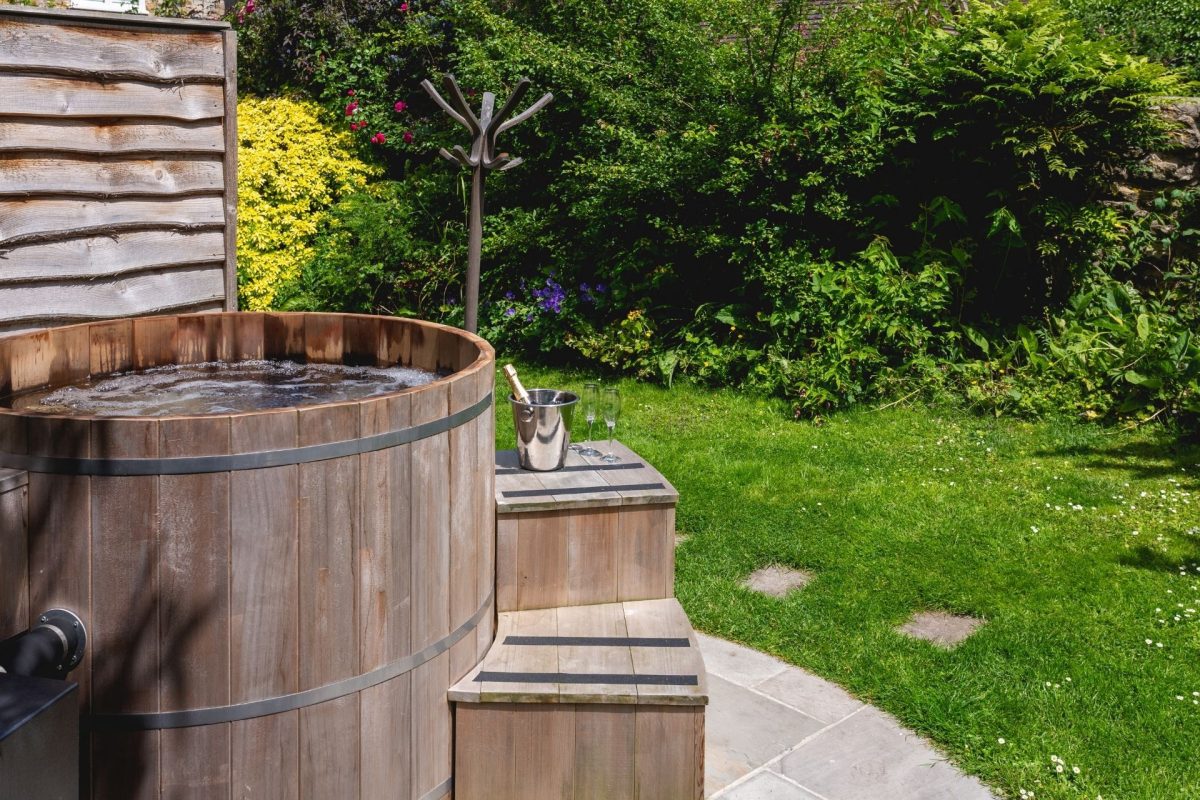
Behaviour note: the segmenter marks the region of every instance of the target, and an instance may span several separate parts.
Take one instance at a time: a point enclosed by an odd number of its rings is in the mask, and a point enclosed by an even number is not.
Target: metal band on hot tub
[[[118,477],[164,475],[186,475],[258,469],[314,462],[378,451],[441,434],[472,420],[491,407],[493,399],[491,392],[471,406],[442,418],[410,427],[362,438],[294,448],[227,455],[162,458],[116,458],[106,459],[36,456],[0,452],[0,466],[39,473]]]
[[[467,621],[446,637],[415,653],[367,673],[305,691],[233,705],[163,712],[95,714],[85,716],[84,721],[91,729],[142,730],[155,730],[202,726],[251,719],[308,707],[359,692],[405,674],[444,653],[474,630],[493,605],[494,591]]]

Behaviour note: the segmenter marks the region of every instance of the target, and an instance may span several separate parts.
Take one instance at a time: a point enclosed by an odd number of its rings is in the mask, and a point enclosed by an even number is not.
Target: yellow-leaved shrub
[[[244,98],[238,102],[238,206],[237,251],[240,307],[251,311],[271,308],[279,287],[296,278],[302,266],[313,256],[313,242],[330,208],[342,195],[362,188],[377,170],[353,156],[350,134],[323,124],[319,119],[320,109],[316,103],[284,98]]]

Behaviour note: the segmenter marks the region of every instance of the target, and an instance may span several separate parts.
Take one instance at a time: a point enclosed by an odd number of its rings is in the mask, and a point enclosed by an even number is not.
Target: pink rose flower
[[[398,113],[404,112],[408,105],[403,101],[397,101],[394,105],[394,110]]]
[[[352,101],[347,104],[345,110],[346,116],[351,116],[357,111],[358,105],[356,101]]]
[[[414,138],[413,132],[410,130],[406,130],[403,134],[402,138],[405,143],[408,144],[412,142]]]

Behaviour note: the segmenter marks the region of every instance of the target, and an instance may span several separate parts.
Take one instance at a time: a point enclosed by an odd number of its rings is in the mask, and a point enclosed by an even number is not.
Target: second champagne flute
[[[588,425],[588,442],[592,440],[592,428],[597,418],[600,398],[600,384],[593,382],[589,382],[584,384],[581,400],[586,421]],[[580,455],[590,457],[601,456],[600,452],[589,444],[578,450]]]
[[[608,430],[608,451],[601,459],[608,464],[622,460],[613,452],[613,445],[616,425],[621,411],[621,397],[617,388],[604,388],[601,402],[602,413]]]

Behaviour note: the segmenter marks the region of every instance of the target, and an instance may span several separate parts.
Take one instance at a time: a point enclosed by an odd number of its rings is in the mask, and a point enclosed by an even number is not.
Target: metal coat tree
[[[485,92],[478,118],[470,109],[453,75],[447,73],[442,80],[450,102],[439,94],[430,81],[424,80],[421,85],[434,101],[453,119],[467,128],[473,138],[470,154],[457,145],[450,150],[439,148],[440,155],[453,163],[469,167],[473,172],[469,221],[468,262],[465,308],[465,328],[472,333],[477,332],[477,322],[484,205],[484,175],[491,170],[508,171],[524,161],[495,151],[497,136],[532,116],[554,99],[551,93],[546,94],[524,111],[508,119],[530,86],[529,79],[522,79],[502,108],[495,112],[495,93]]]

